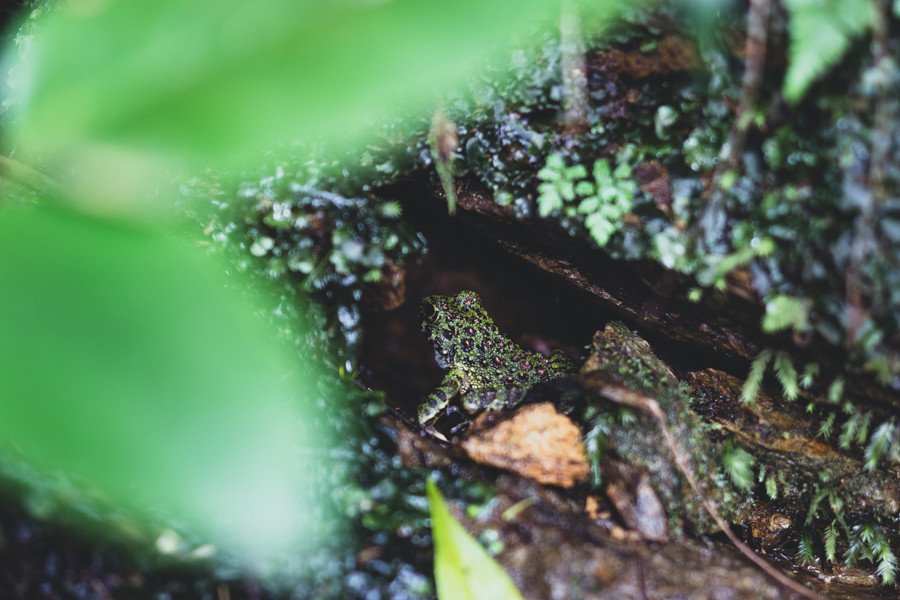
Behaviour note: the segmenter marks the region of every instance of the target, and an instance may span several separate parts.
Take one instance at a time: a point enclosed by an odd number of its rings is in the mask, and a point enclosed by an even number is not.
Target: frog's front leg
[[[429,394],[425,402],[420,405],[418,412],[418,419],[420,424],[424,425],[436,418],[439,413],[448,406],[451,399],[459,394],[464,382],[464,372],[457,369],[451,369],[444,377],[440,385]]]
[[[513,407],[522,399],[525,389],[517,386],[505,387],[507,388],[473,390],[467,393],[462,396],[461,403],[463,409],[470,413],[475,413],[483,410],[498,411]]]

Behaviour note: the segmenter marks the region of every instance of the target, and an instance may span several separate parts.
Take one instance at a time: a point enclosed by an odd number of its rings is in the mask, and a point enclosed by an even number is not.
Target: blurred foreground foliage
[[[279,0],[262,4],[237,0],[209,4],[166,0],[158,3],[37,3],[5,56],[11,93],[4,101],[5,182],[0,267],[7,293],[0,304],[0,361],[6,366],[0,384],[4,473],[28,489],[29,505],[42,517],[65,514],[82,524],[112,526],[140,545],[155,538],[159,551],[196,558],[215,556],[217,565],[256,571],[304,596],[341,597],[378,586],[352,565],[357,545],[343,534],[360,526],[373,535],[392,535],[389,520],[411,514],[378,508],[401,493],[425,524],[425,500],[416,503],[412,475],[385,476],[396,468],[389,441],[375,442],[377,403],[346,380],[347,364],[335,368],[334,351],[347,358],[346,340],[329,339],[317,306],[280,282],[244,278],[243,258],[226,265],[194,247],[196,236],[179,222],[175,185],[211,164],[254,167],[264,147],[298,138],[331,140],[330,148],[354,148],[375,115],[418,111],[438,88],[449,88],[492,48],[553,19],[557,3],[546,1],[438,4],[409,1],[316,3]],[[312,233],[278,241],[286,269],[312,276],[318,290],[348,289],[374,282],[396,262],[421,249],[421,240],[388,224],[400,215],[396,205],[370,209],[365,200],[320,190],[281,210],[265,224],[275,230],[292,229],[304,218]],[[350,329],[357,319],[359,294],[351,291],[339,310],[340,323]],[[275,238],[259,234],[249,249],[254,256],[276,255]],[[409,586],[427,594],[428,578],[412,574],[397,584],[398,596]],[[368,562],[374,577],[396,581],[394,563]],[[358,238],[368,218],[370,237]],[[305,243],[318,232],[328,238]]]
[[[696,278],[698,296],[726,288],[735,271],[745,269],[766,306],[765,330],[788,330],[800,346],[813,334],[846,351],[850,369],[868,368],[896,390],[900,319],[898,165],[897,65],[875,51],[879,2],[847,26],[834,21],[846,13],[824,2],[785,3],[788,13],[776,13],[769,30],[791,48],[789,65],[774,68],[749,119],[750,138],[735,167],[723,167],[722,149],[734,123],[741,71],[734,35],[742,29],[743,9],[730,3],[713,19],[692,3],[632,14],[602,39],[587,30],[588,64],[612,58],[621,46],[654,59],[660,51],[682,53],[680,68],[611,80],[601,67],[586,70],[587,110],[580,131],[571,131],[562,118],[572,99],[560,71],[567,59],[556,34],[540,31],[526,47],[497,59],[463,88],[451,86],[489,49],[524,29],[531,16],[549,15],[555,3],[518,4],[507,18],[510,2],[418,9],[409,2],[343,4],[314,10],[321,21],[296,19],[311,3],[277,2],[269,15],[238,2],[223,3],[211,14],[177,1],[133,10],[114,2],[115,10],[26,24],[17,43],[39,84],[29,88],[20,66],[12,81],[20,91],[6,120],[7,146],[63,182],[83,209],[143,220],[140,202],[171,205],[163,180],[182,185],[179,208],[202,225],[209,253],[225,259],[230,277],[207,288],[228,298],[250,298],[260,326],[291,346],[279,359],[322,370],[294,388],[295,430],[300,451],[286,460],[309,465],[322,494],[296,512],[333,515],[334,529],[306,561],[283,555],[267,564],[299,597],[361,597],[376,589],[395,599],[432,595],[425,473],[400,465],[391,429],[380,422],[381,398],[353,382],[361,313],[375,296],[400,292],[403,264],[422,256],[426,242],[407,222],[385,186],[434,166],[428,138],[430,112],[404,110],[432,84],[446,84],[440,104],[457,127],[453,174],[476,182],[522,219],[544,216],[618,259],[649,258]],[[828,521],[831,533],[800,548],[811,558],[819,545],[828,559],[871,560],[892,541],[873,534],[882,524],[853,523],[843,537],[836,534],[839,515],[811,509],[810,524]],[[872,423],[838,392],[829,427],[876,455],[874,466],[890,461],[898,430],[893,422]],[[641,164],[662,164],[671,182],[671,202],[663,204],[635,184]],[[292,370],[265,371],[236,360],[229,376],[261,390]],[[237,419],[253,406],[230,386],[216,395],[209,414]],[[841,48],[816,61],[809,20],[833,25]],[[485,502],[491,492],[478,484],[448,478],[441,486],[468,503]],[[559,169],[571,169],[572,198],[540,196]],[[151,350],[171,363],[157,372],[203,377],[171,356],[162,342]],[[749,483],[750,460],[735,450],[728,469],[738,486]],[[785,395],[799,376],[788,355],[776,355]],[[247,565],[222,554],[213,563],[221,577],[234,577]],[[336,15],[357,11],[339,49],[332,40]],[[185,527],[184,556],[209,540],[202,528]],[[147,271],[130,267],[106,283],[118,289]],[[46,357],[35,340],[18,359],[39,365]],[[5,463],[21,475],[36,457],[25,455]],[[134,444],[134,456],[157,451],[156,437]],[[147,356],[146,337],[135,333],[130,353]],[[172,231],[172,253],[197,234]],[[359,551],[390,548],[393,554],[360,561]],[[9,203],[30,203],[20,188],[8,187]],[[44,51],[67,60],[42,63],[41,36],[51,41]],[[352,145],[322,145],[315,136],[352,139]],[[94,45],[79,57],[68,49],[86,38]],[[816,378],[810,369],[810,385],[834,387],[839,380]],[[307,41],[283,53],[289,33]],[[226,166],[211,173],[197,167],[218,160]],[[236,347],[241,357],[261,351],[258,345]],[[105,411],[94,418],[101,431],[110,430]],[[203,297],[183,288],[185,307]],[[180,408],[155,416],[178,420]],[[37,412],[21,417],[39,423],[46,417]],[[23,325],[50,328],[32,316]],[[897,36],[888,39],[889,54],[897,52]],[[761,386],[771,352],[758,370]],[[314,449],[323,460],[308,460],[303,453]],[[78,317],[62,305],[59,319]],[[96,499],[89,499],[83,512],[97,511]],[[137,440],[125,424],[116,433]],[[162,378],[143,390],[168,387]],[[220,319],[223,337],[233,320]],[[607,200],[600,188],[619,190]],[[173,169],[183,158],[190,169]],[[210,462],[192,464],[205,472]]]

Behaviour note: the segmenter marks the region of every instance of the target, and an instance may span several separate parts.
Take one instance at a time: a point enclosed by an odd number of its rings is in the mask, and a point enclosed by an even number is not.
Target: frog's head
[[[437,362],[441,367],[445,368],[459,361],[464,362],[466,357],[472,354],[479,338],[485,330],[493,327],[493,323],[480,303],[480,299],[476,293],[469,291],[464,291],[454,296],[433,295],[425,298],[421,304],[419,316],[422,330],[426,337],[433,345]]]

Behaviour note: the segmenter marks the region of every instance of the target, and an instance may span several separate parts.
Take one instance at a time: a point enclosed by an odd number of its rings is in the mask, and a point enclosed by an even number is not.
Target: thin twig
[[[595,374],[591,379],[592,390],[617,404],[635,408],[651,416],[656,422],[663,436],[666,446],[673,457],[676,465],[683,474],[690,488],[700,500],[707,512],[719,528],[742,554],[761,569],[767,575],[784,587],[807,598],[815,600],[825,600],[822,596],[798,583],[771,565],[751,549],[733,533],[729,526],[716,507],[704,494],[691,466],[688,453],[683,450],[668,426],[665,414],[656,400],[615,383]]]
[[[588,119],[587,83],[583,36],[580,26],[578,13],[570,0],[562,0],[559,29],[560,33],[560,62],[563,86],[564,123],[566,131],[573,136],[583,132],[587,129]]]
[[[896,104],[893,97],[895,93],[896,69],[891,56],[889,26],[891,19],[891,0],[882,0],[876,4],[877,13],[872,26],[873,40],[874,68],[881,72],[880,84],[876,92],[874,102],[874,117],[872,137],[872,146],[869,178],[876,202],[885,196],[884,182],[892,141],[892,131],[891,126],[895,121],[892,109]]]
[[[739,102],[733,124],[726,142],[722,149],[724,168],[733,169],[738,167],[745,143],[747,131],[757,104],[759,94],[762,84],[767,51],[767,25],[771,9],[771,0],[751,0],[747,18],[747,35],[744,51],[744,68]]]

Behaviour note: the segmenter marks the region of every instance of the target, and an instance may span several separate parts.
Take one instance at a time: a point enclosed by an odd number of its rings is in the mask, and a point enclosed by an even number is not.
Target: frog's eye
[[[423,303],[420,309],[420,315],[421,319],[430,322],[434,322],[436,319],[438,314],[434,306],[430,303],[426,302],[427,303]]]

